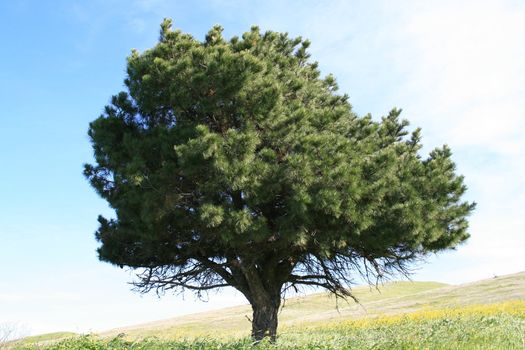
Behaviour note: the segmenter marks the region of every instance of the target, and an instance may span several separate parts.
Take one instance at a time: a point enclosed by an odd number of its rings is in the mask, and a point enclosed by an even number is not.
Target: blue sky
[[[137,295],[129,291],[130,273],[97,261],[94,234],[97,214],[111,215],[104,201],[98,198],[82,176],[82,164],[91,161],[91,149],[86,133],[89,122],[97,117],[111,96],[123,88],[126,57],[132,48],[143,50],[155,45],[160,21],[165,17],[173,18],[174,26],[201,39],[213,24],[222,24],[227,37],[245,32],[252,24],[312,39],[311,53],[324,73],[333,73],[359,115],[370,112],[377,118],[396,106],[404,109],[403,116],[422,128],[425,151],[445,143],[450,144],[460,173],[465,174],[469,199],[478,202],[478,208],[471,218],[471,240],[456,250],[431,258],[414,275],[414,279],[460,283],[525,270],[525,224],[523,216],[525,197],[525,50],[525,5],[520,1],[403,1],[394,6],[390,1],[238,1],[213,0],[197,2],[157,0],[112,1],[30,1],[0,2],[0,164],[0,267],[0,322],[18,323],[27,334],[64,330],[82,332],[95,331],[245,302],[232,291],[211,295],[208,303],[197,302],[192,295],[158,297]]]

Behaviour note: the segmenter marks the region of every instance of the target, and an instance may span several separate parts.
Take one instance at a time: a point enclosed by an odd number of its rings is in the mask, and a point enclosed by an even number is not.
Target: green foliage
[[[180,31],[172,31],[170,20],[162,23],[159,44],[143,53],[133,51],[127,63],[126,91],[114,96],[102,115],[90,124],[89,134],[94,148],[95,165],[85,165],[85,174],[94,188],[115,209],[116,219],[99,218],[100,227],[95,236],[102,243],[98,251],[100,259],[121,266],[149,269],[138,285],[144,291],[179,287],[200,290],[229,285],[238,289],[253,303],[256,295],[268,294],[264,299],[277,299],[284,285],[317,285],[342,295],[355,272],[371,273],[380,277],[406,268],[406,264],[428,253],[452,248],[468,238],[466,218],[475,206],[461,200],[466,189],[461,176],[456,175],[449,147],[438,148],[422,159],[419,129],[409,134],[407,121],[400,119],[401,110],[395,109],[378,122],[369,116],[359,117],[353,112],[346,95],[339,95],[333,75],[321,78],[317,63],[309,61],[308,41],[274,32],[261,33],[256,26],[240,37],[224,40],[220,26],[213,27],[202,42]]]

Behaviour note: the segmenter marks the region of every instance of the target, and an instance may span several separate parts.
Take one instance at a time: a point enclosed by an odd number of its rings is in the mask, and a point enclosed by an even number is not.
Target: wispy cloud
[[[520,131],[525,130],[525,87],[523,83],[525,76],[525,43],[522,39],[525,35],[525,8],[516,8],[504,1],[452,2],[428,2],[405,16],[405,23],[396,35],[405,36],[407,45],[397,50],[398,62],[408,74],[400,90],[404,95],[414,97],[410,106],[422,120],[449,142],[459,146],[481,146],[491,151],[499,152],[503,155],[524,154],[525,144]]]

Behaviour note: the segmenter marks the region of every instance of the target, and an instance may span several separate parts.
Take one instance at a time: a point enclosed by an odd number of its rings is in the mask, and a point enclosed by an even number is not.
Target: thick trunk
[[[268,299],[262,302],[252,304],[253,315],[252,326],[252,338],[257,342],[268,336],[273,343],[276,339],[278,320],[278,312],[280,304],[280,297],[271,299]]]
[[[256,343],[268,336],[273,343],[276,339],[278,323],[278,313],[281,301],[281,292],[283,284],[290,273],[293,267],[288,268],[280,266],[279,259],[274,257],[269,257],[268,259],[264,259],[264,263],[245,263],[242,259],[238,259],[238,264],[233,269],[239,268],[237,276],[238,280],[243,281],[237,287],[246,297],[250,303],[253,311],[252,326],[252,338]]]

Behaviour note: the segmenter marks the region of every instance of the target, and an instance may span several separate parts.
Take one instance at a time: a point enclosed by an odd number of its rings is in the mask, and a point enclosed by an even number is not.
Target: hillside
[[[312,325],[342,323],[350,320],[389,315],[396,315],[413,312],[481,304],[488,304],[516,300],[525,301],[525,272],[459,285],[450,285],[434,282],[411,282],[407,281],[386,283],[377,289],[364,286],[354,288],[354,292],[361,304],[351,301],[347,303],[339,301],[338,310],[334,298],[325,293],[313,294],[286,300],[285,306],[280,314],[280,334],[293,333],[294,328]],[[106,338],[111,338],[124,333],[127,339],[147,338],[151,336],[166,339],[207,337],[219,339],[248,336],[250,329],[250,324],[246,317],[251,317],[250,305],[245,305],[189,315],[128,327],[114,329],[97,335]],[[21,344],[44,344],[75,335],[72,333],[54,333],[28,337],[16,343]]]
[[[405,313],[422,310],[480,304],[487,304],[510,300],[525,300],[525,272],[497,277],[472,283],[457,285],[447,285],[435,282],[391,282],[379,287],[379,290],[365,286],[355,288],[354,292],[361,304],[339,301],[338,310],[336,306],[336,300],[325,292],[288,299],[280,315],[280,328],[315,322],[339,321],[374,316]],[[250,324],[246,317],[251,317],[251,309],[248,305],[189,315],[135,326],[116,329],[99,334],[104,337],[111,337],[123,333],[131,339],[153,336],[161,338],[190,338],[202,336],[220,338],[235,336],[245,336],[249,334]]]

